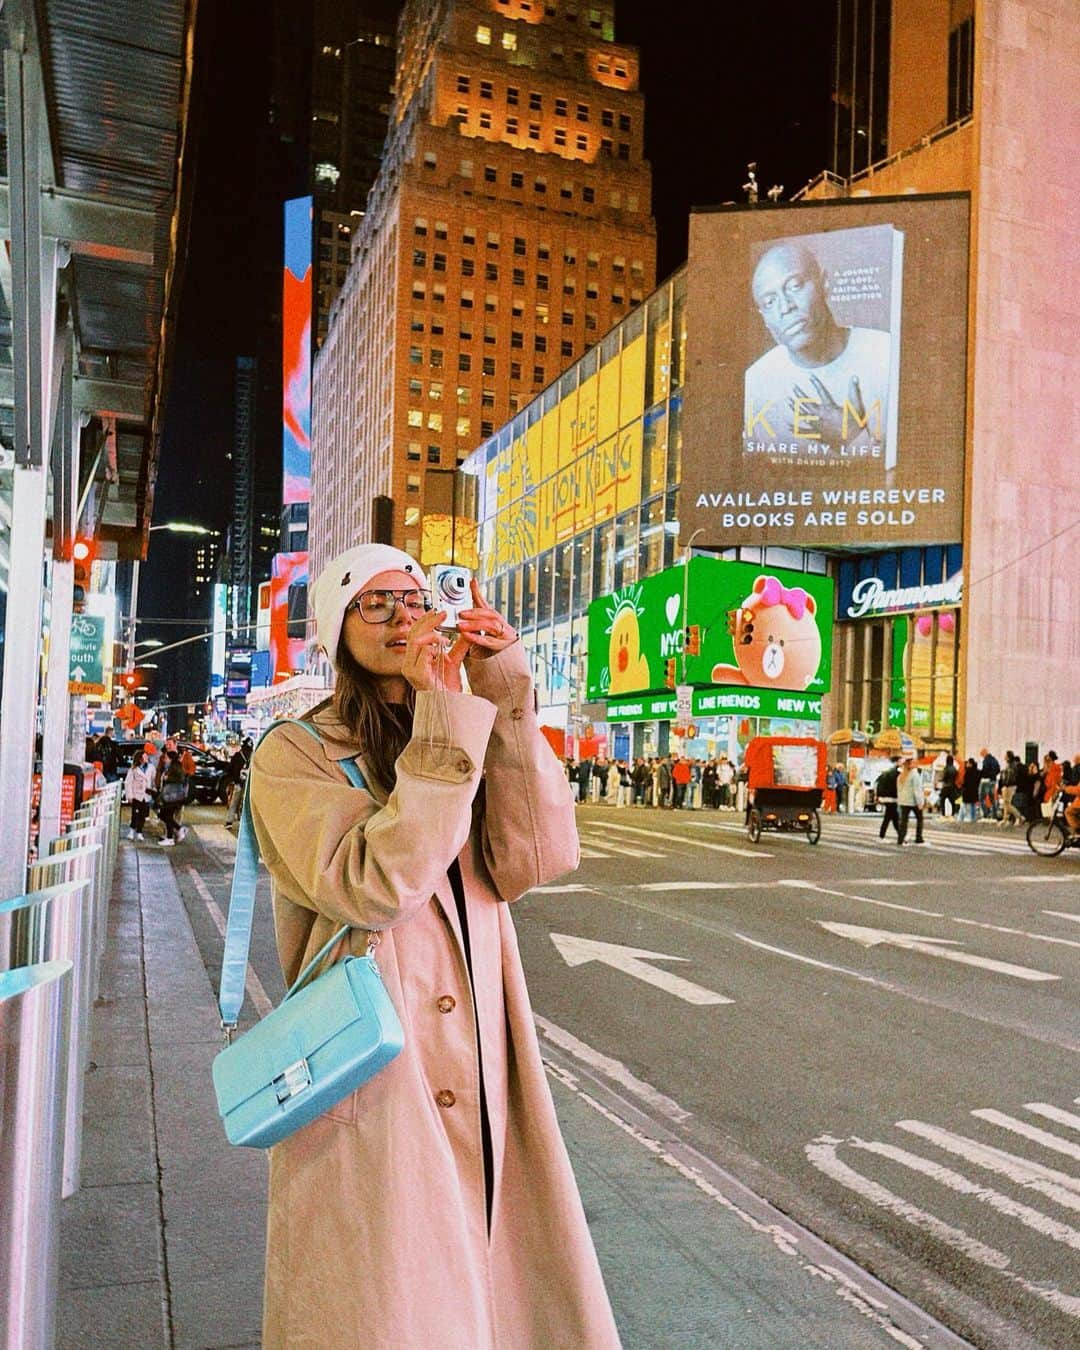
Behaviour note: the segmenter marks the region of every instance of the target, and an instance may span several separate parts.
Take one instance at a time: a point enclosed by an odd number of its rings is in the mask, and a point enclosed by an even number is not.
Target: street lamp
[[[682,606],[682,613],[684,632],[684,640],[681,654],[682,660],[682,683],[686,684],[686,664],[687,660],[685,634],[688,622],[689,565],[691,558],[691,551],[694,540],[705,531],[705,527],[699,527],[690,536],[685,547],[683,563],[684,567],[684,572]]]
[[[131,668],[134,664],[136,616],[140,569],[140,559],[135,559],[132,566],[132,575],[126,659],[127,668]],[[150,526],[147,533],[164,530],[176,534],[187,534],[203,536],[217,536],[219,532],[211,528],[188,522],[172,521]]]

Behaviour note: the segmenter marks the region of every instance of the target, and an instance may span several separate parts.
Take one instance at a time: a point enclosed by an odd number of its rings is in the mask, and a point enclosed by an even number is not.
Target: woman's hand
[[[406,637],[406,645],[401,674],[416,691],[433,691],[440,688],[453,692],[462,692],[461,665],[468,650],[468,643],[460,637],[451,644],[437,628],[447,618],[446,611],[431,611],[413,624]]]
[[[474,607],[459,612],[459,631],[466,657],[471,660],[484,659],[509,647],[518,640],[518,635],[499,613],[489,606],[482,595],[477,582],[473,577],[471,584]]]

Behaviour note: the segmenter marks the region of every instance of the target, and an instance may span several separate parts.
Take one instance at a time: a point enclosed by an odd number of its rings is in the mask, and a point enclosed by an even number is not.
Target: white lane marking
[[[594,1049],[551,1021],[534,1012],[534,1021],[546,1039],[595,1071],[624,1088],[652,1109],[673,1122],[681,1123],[691,1118],[691,1113],[648,1083],[638,1078],[621,1062]]]
[[[813,882],[801,879],[792,879],[777,883],[787,887],[811,891],[820,894],[843,898],[882,907],[920,914],[927,917],[942,918],[946,916],[941,912],[884,901],[879,899],[851,894],[847,892],[823,887]]]
[[[1023,1188],[1046,1196],[1062,1206],[1080,1211],[1080,1179],[1071,1175],[967,1137],[919,1121],[903,1120],[897,1122],[897,1127],[925,1139],[940,1149],[954,1154],[987,1170],[1003,1176]]]
[[[603,851],[585,846],[579,846],[579,856],[583,859],[611,859],[614,855],[607,851]]]
[[[1080,1147],[1057,1136],[994,1109],[974,1109],[971,1114],[976,1117],[997,1125],[1054,1151],[1080,1161]]]
[[[857,1172],[839,1159],[836,1150],[841,1141],[829,1136],[823,1136],[806,1146],[807,1159],[823,1173],[876,1206],[893,1214],[982,1265],[990,1268],[1037,1298],[1074,1317],[1080,1316],[1080,1299],[1042,1282],[1034,1282],[1010,1270],[1011,1259],[1005,1254],[901,1198],[877,1182]]]
[[[607,825],[608,829],[643,835],[653,839],[662,839],[679,843],[687,846],[705,848],[715,851],[751,858],[770,858],[771,854],[756,848],[740,848],[698,840],[689,839],[684,836],[619,824],[612,823]]]
[[[1063,918],[1071,921],[1080,923],[1080,914],[1075,914],[1066,912],[1043,910],[1042,913],[1055,917]]]
[[[1049,1104],[1031,1102],[1024,1104],[1025,1109],[1069,1128],[1080,1130],[1080,1115],[1068,1112]]]
[[[551,932],[549,936],[568,965],[573,967],[592,962],[600,962],[697,1006],[732,1004],[734,1000],[702,987],[664,970],[646,964],[648,960],[681,961],[688,959],[569,935]]]
[[[841,843],[823,834],[819,843],[824,846],[867,856],[877,856],[878,850],[854,844]],[[723,824],[716,824],[708,822],[688,821],[686,825],[702,829],[721,830],[730,832],[745,833],[745,827]],[[766,831],[770,836],[771,841],[796,844],[806,843],[801,834],[797,832],[785,833],[778,831]]]
[[[596,888],[578,883],[539,886],[532,888],[528,893],[532,895],[539,894],[564,894],[588,892],[594,892]]]
[[[1031,932],[954,916],[949,916],[952,922],[964,925],[977,927],[1006,934],[1025,936],[1031,939],[1061,945],[1080,948],[1080,942]]]
[[[191,881],[201,898],[222,938],[225,938],[227,925],[224,915],[200,876],[192,865],[184,865]],[[245,976],[245,988],[260,1019],[268,1015],[273,1009],[273,1005],[252,966],[248,963]]]
[[[888,989],[892,992],[896,992],[891,986],[868,975],[765,943],[737,932],[732,932],[734,937],[750,946],[812,966],[847,975],[861,982]]]
[[[852,880],[846,884],[865,886],[872,885],[890,887],[917,887],[921,889],[930,886],[955,885],[955,881],[948,878],[907,879],[889,878],[861,878]]]
[[[598,839],[593,835],[588,835],[579,832],[582,840],[587,842],[590,849],[598,844],[607,851],[590,855],[593,856],[610,856],[660,859],[668,856],[667,852],[658,852],[641,849],[625,844],[620,841],[613,845],[609,839],[603,838]]]
[[[848,1141],[854,1147],[886,1158],[930,1178],[954,1192],[976,1200],[1053,1240],[1080,1251],[1080,1231],[1065,1223],[1011,1198],[992,1188],[973,1181],[952,1169],[896,1146],[853,1138]]]
[[[686,881],[670,881],[633,884],[633,889],[649,891],[710,890],[729,890],[740,891],[752,889],[771,889],[784,883],[770,882],[742,882]]]
[[[949,950],[944,944],[953,945],[954,940],[921,935],[915,935],[818,920],[820,926],[836,935],[855,941],[868,948],[879,945],[888,945],[961,964],[977,967],[1016,978],[1035,982],[1060,980],[1060,976],[1026,967],[998,961],[964,952]]]

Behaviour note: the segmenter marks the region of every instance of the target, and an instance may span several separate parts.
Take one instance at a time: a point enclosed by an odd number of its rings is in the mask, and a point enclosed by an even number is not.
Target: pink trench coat
[[[349,1099],[271,1150],[263,1347],[270,1350],[600,1350],[620,1344],[541,1061],[508,901],[578,865],[574,809],[564,774],[537,727],[527,659],[520,644],[469,668],[474,695],[418,693],[412,739],[397,763],[397,786],[389,800],[350,786],[337,762],[356,752],[356,745],[319,744],[304,732],[280,727],[258,747],[251,769],[252,808],[262,851],[272,877],[277,941],[288,981],[343,923],[383,930],[376,958],[405,1030],[403,1054]],[[488,1236],[481,1136],[477,1024],[494,1159],[491,1232]],[[457,855],[463,879],[476,995],[474,1004],[447,865]],[[315,719],[324,736],[348,737],[329,710]],[[355,954],[365,949],[365,933],[350,938]]]

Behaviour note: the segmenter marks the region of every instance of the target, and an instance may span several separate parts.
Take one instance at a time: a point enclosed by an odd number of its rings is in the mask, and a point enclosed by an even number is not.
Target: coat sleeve
[[[519,641],[496,656],[468,663],[467,672],[471,689],[495,706],[496,714],[484,764],[485,784],[482,835],[485,861],[500,898],[511,901],[535,886],[578,868],[579,847],[572,793],[561,765],[540,731],[534,708],[533,686],[526,652]]]
[[[252,812],[261,852],[281,896],[337,922],[370,929],[388,928],[406,920],[429,900],[470,833],[472,807],[496,710],[487,701],[465,694],[417,694],[412,738],[396,762],[397,783],[386,804],[372,811],[373,796],[349,784],[318,742],[300,729],[280,728],[259,745],[249,774]]]

